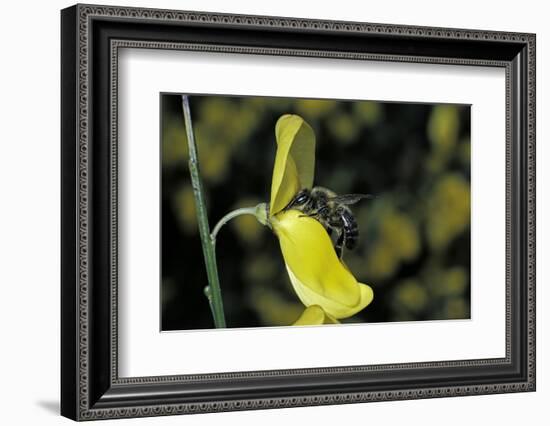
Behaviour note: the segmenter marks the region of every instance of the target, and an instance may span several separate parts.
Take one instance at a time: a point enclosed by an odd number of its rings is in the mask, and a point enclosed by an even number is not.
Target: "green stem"
[[[256,216],[257,207],[247,207],[245,208],[240,208],[230,212],[221,218],[214,228],[211,234],[211,240],[215,246],[217,235],[222,227],[228,222],[234,218],[239,216],[248,214]]]
[[[182,94],[182,104],[187,136],[189,151],[189,160],[188,164],[190,173],[192,186],[196,204],[198,224],[209,285],[205,292],[209,300],[216,328],[225,328],[226,324],[220,285],[216,261],[214,244],[211,239],[204,193],[199,172],[199,164],[188,97]]]

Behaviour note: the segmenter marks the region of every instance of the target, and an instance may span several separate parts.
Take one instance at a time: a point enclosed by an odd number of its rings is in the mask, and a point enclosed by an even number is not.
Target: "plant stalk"
[[[214,242],[211,238],[204,193],[199,171],[199,164],[188,97],[182,94],[182,104],[186,130],[189,152],[189,160],[188,164],[196,206],[197,217],[199,230],[209,285],[205,290],[205,293],[208,298],[213,316],[214,322],[216,328],[225,328],[226,324],[220,285],[217,267]]]
[[[211,239],[215,247],[217,235],[222,227],[228,222],[234,218],[243,215],[251,215],[256,216],[257,211],[257,207],[248,207],[244,208],[240,208],[230,212],[221,218],[214,228],[211,234]]]

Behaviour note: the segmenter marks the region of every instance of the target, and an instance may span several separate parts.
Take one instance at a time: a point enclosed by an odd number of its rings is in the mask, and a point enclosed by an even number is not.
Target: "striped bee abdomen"
[[[342,225],[342,229],[344,236],[344,243],[346,248],[350,250],[354,249],[357,245],[359,234],[358,226],[356,221],[351,211],[347,208],[343,208],[341,214]]]

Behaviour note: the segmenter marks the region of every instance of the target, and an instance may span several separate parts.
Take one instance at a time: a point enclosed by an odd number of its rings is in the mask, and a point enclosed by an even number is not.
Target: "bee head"
[[[299,210],[310,201],[310,193],[309,189],[301,189],[303,190],[299,191],[286,207],[283,210],[285,211],[293,208]]]

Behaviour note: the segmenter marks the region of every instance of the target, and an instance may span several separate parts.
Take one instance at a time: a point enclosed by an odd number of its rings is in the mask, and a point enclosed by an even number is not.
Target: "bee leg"
[[[326,219],[327,217],[328,210],[327,206],[322,206],[315,210],[314,210],[307,214],[306,214],[302,216],[312,217],[316,219],[320,219],[321,218]]]
[[[298,216],[300,217],[310,217],[317,218],[319,214],[319,212],[317,211],[313,211],[315,212],[311,212],[307,214],[302,214]]]
[[[340,233],[336,242],[335,246],[335,250],[338,257],[338,258],[342,259],[343,255],[343,248],[345,236],[344,238],[344,232],[340,232]]]

